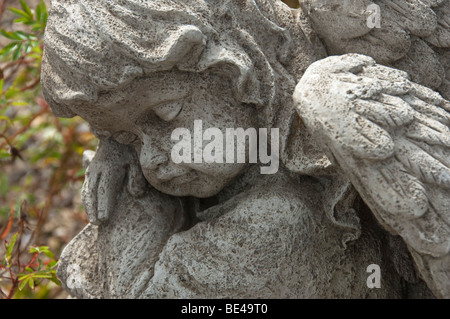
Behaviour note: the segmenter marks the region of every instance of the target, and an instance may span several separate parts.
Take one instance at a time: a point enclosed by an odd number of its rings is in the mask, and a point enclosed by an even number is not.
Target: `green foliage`
[[[9,244],[6,245],[6,254],[5,263],[7,267],[11,267],[10,266],[12,251],[13,250],[17,239],[18,233],[15,233],[12,238]]]
[[[38,247],[30,247],[29,253],[38,256],[43,253],[48,258],[44,265],[43,259],[38,258],[37,268],[33,269],[34,268],[28,266],[24,268],[25,272],[18,274],[18,278],[19,284],[18,288],[21,292],[27,283],[32,290],[40,279],[46,279],[50,280],[56,284],[60,286],[60,283],[56,276],[56,272],[55,268],[57,265],[53,252],[50,251],[48,246],[42,246]]]
[[[43,37],[48,15],[46,4],[42,1],[32,10],[25,0],[20,0],[20,8],[7,8],[17,17],[14,21],[15,30],[0,29],[0,36],[10,40],[0,51],[0,242],[5,244],[0,250],[0,298],[46,298],[52,296],[59,283],[55,270],[57,259],[54,252],[48,246],[37,244],[44,240],[42,231],[50,212],[56,214],[59,209],[56,202],[61,191],[75,185],[81,186],[84,176],[81,160],[82,150],[95,148],[95,140],[92,134],[83,127],[84,123],[78,118],[72,119],[59,119],[53,116],[48,104],[43,98],[40,83],[40,72],[43,50]]]
[[[3,290],[0,293],[5,298],[17,298],[25,294],[24,288],[28,286],[31,291],[37,286],[47,287],[49,282],[59,285],[61,284],[56,275],[56,269],[58,262],[55,258],[55,256],[48,246],[30,246],[27,256],[23,256],[24,251],[20,246],[23,234],[23,226],[20,231],[13,234],[9,242],[5,241],[5,255],[1,261],[0,268],[1,280],[3,289],[10,291],[6,294]],[[9,229],[5,229],[0,236],[5,236]],[[7,278],[8,284],[3,283]],[[43,279],[48,283],[42,284]],[[30,290],[26,293],[30,296]],[[44,290],[48,292],[46,288]]]
[[[39,40],[44,32],[48,15],[45,3],[42,1],[36,8],[34,14],[24,0],[20,0],[22,10],[15,8],[10,8],[8,9],[20,18],[14,19],[14,23],[20,23],[26,25],[31,26],[31,33],[27,33],[22,31],[7,31],[3,29],[0,30],[0,34],[13,41],[5,46],[0,52],[0,56],[12,54],[12,60],[15,61],[18,59],[33,52],[38,55],[34,57],[39,59],[39,54],[41,54],[40,42]]]

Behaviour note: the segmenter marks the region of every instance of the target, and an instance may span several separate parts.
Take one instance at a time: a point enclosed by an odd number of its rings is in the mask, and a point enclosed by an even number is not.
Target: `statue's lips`
[[[170,182],[180,184],[182,184],[190,182],[198,178],[198,175],[195,170],[194,170],[189,171],[189,172],[177,175],[175,174],[173,175],[169,174],[156,176],[157,181],[161,183],[166,183]]]

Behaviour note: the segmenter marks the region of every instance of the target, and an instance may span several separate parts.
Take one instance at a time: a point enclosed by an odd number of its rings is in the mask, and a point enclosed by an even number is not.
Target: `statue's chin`
[[[225,176],[225,174],[221,174],[220,176],[216,176],[192,169],[186,173],[175,177],[167,175],[168,176],[157,176],[151,171],[143,171],[145,178],[154,188],[163,193],[174,196],[180,197],[187,196],[191,196],[199,198],[207,198],[216,195],[230,183],[234,180],[241,170],[236,170]]]
[[[199,198],[206,198],[214,196],[218,193],[223,189],[225,185],[221,185],[210,183],[206,183],[202,181],[198,180],[188,182],[180,183],[176,183],[176,181],[170,181],[165,183],[148,181],[154,188],[163,193],[173,196],[182,197],[187,196],[191,196]]]
[[[192,197],[201,198],[208,198],[213,196],[220,192],[220,190],[212,192],[213,191],[205,191],[193,189],[187,190],[184,189],[176,190],[171,189],[169,190],[165,188],[157,187],[155,187],[157,190],[168,195],[179,197],[192,196]]]

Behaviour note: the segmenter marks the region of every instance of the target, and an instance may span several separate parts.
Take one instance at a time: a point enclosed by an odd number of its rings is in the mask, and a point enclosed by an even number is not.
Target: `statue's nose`
[[[142,168],[145,169],[153,170],[157,169],[160,165],[167,163],[169,159],[166,153],[160,149],[157,143],[153,143],[151,138],[146,136],[142,139],[143,144],[140,151],[140,163]]]

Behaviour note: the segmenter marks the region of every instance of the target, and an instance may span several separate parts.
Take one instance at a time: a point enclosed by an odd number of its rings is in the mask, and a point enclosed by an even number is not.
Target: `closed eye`
[[[154,108],[154,111],[157,116],[164,121],[171,121],[175,119],[181,112],[182,111],[184,102],[180,100],[181,101],[175,101],[161,104]]]

